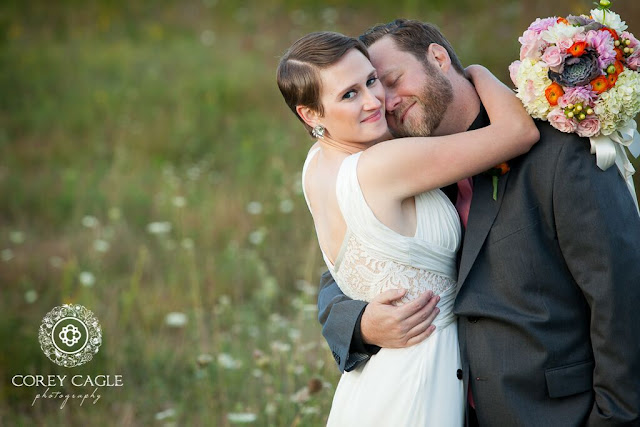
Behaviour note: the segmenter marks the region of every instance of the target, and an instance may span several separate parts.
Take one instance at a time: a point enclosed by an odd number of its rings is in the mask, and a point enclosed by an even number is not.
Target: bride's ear
[[[296,111],[300,118],[308,125],[312,128],[319,124],[319,114],[315,111],[306,106],[298,105],[296,107]]]

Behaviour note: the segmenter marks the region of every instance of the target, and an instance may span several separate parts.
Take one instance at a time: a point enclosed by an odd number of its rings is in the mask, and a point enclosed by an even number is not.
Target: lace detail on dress
[[[373,255],[367,251],[366,247],[359,242],[355,235],[351,234],[342,253],[343,257],[336,265],[333,275],[342,291],[352,299],[370,301],[379,294],[390,289],[403,288],[408,290],[404,297],[396,305],[401,305],[416,298],[425,291],[431,290],[436,294],[440,294],[455,286],[456,282],[449,278],[424,269],[414,267],[389,259],[384,259],[377,255]]]

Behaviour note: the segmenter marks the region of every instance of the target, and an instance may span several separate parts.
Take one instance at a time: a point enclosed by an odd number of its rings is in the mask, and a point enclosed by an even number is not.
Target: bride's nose
[[[377,93],[369,89],[365,91],[364,103],[363,108],[366,110],[374,110],[378,109],[382,106],[383,100],[381,100]]]

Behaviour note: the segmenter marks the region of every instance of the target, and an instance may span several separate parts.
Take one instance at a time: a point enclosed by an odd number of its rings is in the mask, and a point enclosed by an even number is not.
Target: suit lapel
[[[487,175],[477,175],[474,179],[474,184],[472,201],[466,230],[464,236],[458,279],[459,287],[463,284],[480,251],[493,224],[503,200],[509,173],[498,177],[498,189],[497,200],[493,200],[493,188],[492,177]]]

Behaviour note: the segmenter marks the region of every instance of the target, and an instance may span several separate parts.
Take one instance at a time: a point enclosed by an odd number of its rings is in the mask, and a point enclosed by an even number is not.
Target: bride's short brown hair
[[[334,32],[313,32],[297,40],[285,53],[279,63],[277,70],[277,80],[278,86],[288,106],[311,134],[311,127],[305,123],[295,110],[298,105],[306,106],[322,116],[324,112],[320,99],[321,91],[321,79],[318,71],[331,66],[336,63],[349,51],[354,48],[360,51],[365,57],[369,58],[367,50],[363,43],[358,39]]]

